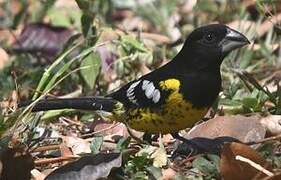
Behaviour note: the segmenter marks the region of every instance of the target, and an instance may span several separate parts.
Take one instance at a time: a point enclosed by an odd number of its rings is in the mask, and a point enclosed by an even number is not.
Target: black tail
[[[88,97],[82,97],[78,98],[70,98],[58,99],[60,98],[54,99],[49,99],[41,100],[37,103],[35,105],[32,109],[33,112],[62,109],[69,109],[90,110],[101,110],[105,111],[110,112],[115,108],[116,101],[110,98],[106,98]],[[31,103],[25,103],[20,105],[21,106],[25,106]]]

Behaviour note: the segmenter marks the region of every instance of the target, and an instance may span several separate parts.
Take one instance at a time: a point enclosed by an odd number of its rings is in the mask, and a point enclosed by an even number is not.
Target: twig
[[[80,156],[66,156],[64,157],[58,157],[54,158],[42,159],[37,160],[34,162],[35,166],[40,166],[46,164],[53,163],[57,163],[65,161],[67,161],[78,158]]]
[[[31,153],[39,152],[51,150],[55,150],[60,148],[60,145],[58,144],[54,144],[56,145],[51,145],[45,146],[37,147],[31,150]]]
[[[249,164],[251,166],[260,171],[268,176],[274,176],[274,174],[263,167],[259,164],[256,163],[251,160],[239,155],[235,156],[235,159]]]
[[[202,156],[204,154],[200,154],[193,156],[189,156],[186,158],[182,160],[177,163],[176,164],[177,167],[184,165],[185,163],[190,162],[196,159],[197,158]]]
[[[142,38],[149,39],[155,41],[157,41],[157,43],[166,44],[171,43],[171,39],[170,38],[166,36],[153,33],[141,32],[140,35]],[[132,32],[135,34],[136,34],[136,32]]]
[[[276,136],[274,136],[260,140],[249,142],[244,143],[244,144],[249,145],[251,145],[263,143],[268,141],[281,139],[281,134],[280,134]]]
[[[110,126],[106,128],[102,129],[98,131],[96,131],[89,133],[81,135],[80,138],[88,138],[93,136],[99,133],[112,129],[119,125],[121,123],[116,122],[118,123],[114,122],[115,123]]]
[[[278,24],[281,20],[281,13],[280,13],[278,14],[277,14],[273,16],[272,17],[267,19],[266,21],[261,24],[257,31],[258,37],[261,37],[262,36],[271,29]]]

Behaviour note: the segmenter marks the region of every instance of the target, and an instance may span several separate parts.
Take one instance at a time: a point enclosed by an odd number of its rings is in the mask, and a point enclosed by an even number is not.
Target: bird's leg
[[[127,128],[128,134],[135,140],[136,140],[137,143],[142,144],[152,144],[150,143],[149,143],[145,140],[143,138],[143,140],[135,136],[130,127],[125,123],[125,124]]]
[[[143,136],[143,141],[144,141],[150,144],[152,143],[152,134],[148,132],[145,132]]]

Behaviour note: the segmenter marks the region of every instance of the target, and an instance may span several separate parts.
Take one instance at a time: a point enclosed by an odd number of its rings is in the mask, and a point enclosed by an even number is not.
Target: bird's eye
[[[213,43],[216,39],[216,37],[214,33],[210,33],[206,34],[203,38],[203,41],[207,43]]]

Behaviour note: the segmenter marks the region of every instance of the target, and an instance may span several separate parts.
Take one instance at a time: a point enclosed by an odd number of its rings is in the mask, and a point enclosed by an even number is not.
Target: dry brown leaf
[[[145,43],[147,39],[148,40],[152,40],[155,44],[166,44],[171,43],[171,39],[168,37],[167,36],[154,33],[140,32],[142,33],[129,31],[127,33],[134,36],[140,36]],[[114,30],[114,31],[110,29],[105,29],[100,33],[99,38],[99,40],[97,41],[101,42],[110,41],[118,39],[121,36],[126,34],[123,31],[119,30]]]
[[[172,142],[174,138],[173,137],[171,134],[165,134],[164,136],[163,134],[162,140],[163,144],[168,144]]]
[[[260,119],[261,124],[266,128],[267,132],[273,135],[277,135],[281,133],[281,115],[269,115]]]
[[[126,134],[126,126],[125,128],[124,124],[114,122],[103,120],[99,120],[97,121],[93,121],[90,128],[93,133],[100,134],[104,135],[102,136],[113,135],[118,135],[122,136]]]
[[[234,29],[238,29],[242,27],[243,27],[244,31],[245,30],[252,28],[256,26],[255,22],[247,20],[237,20],[233,21],[227,24],[228,26]]]
[[[158,167],[160,168],[166,165],[167,165],[168,160],[166,152],[164,148],[159,147],[151,156],[151,157],[153,160],[153,165],[154,167]]]
[[[52,167],[54,168],[46,169],[45,169],[42,171],[40,172],[46,176],[48,175],[58,167]]]
[[[32,169],[34,170],[31,170],[32,179],[37,180],[44,180],[46,176],[47,175],[45,175],[38,170],[36,169]]]
[[[279,44],[275,43],[276,44],[271,44],[270,47],[271,52],[273,52],[277,50],[280,46]],[[249,48],[251,48],[255,51],[260,51],[263,47],[262,48],[260,44],[255,44],[251,47]]]
[[[66,157],[73,156],[74,155],[71,150],[68,146],[65,145],[67,144],[61,143],[60,145],[60,149],[61,155],[62,157]],[[63,164],[67,164],[67,161],[64,161]]]
[[[67,136],[62,136],[63,142],[67,147],[71,148],[72,151],[74,155],[80,154],[83,153],[91,153],[90,144],[89,142],[83,139],[75,137]]]
[[[263,180],[280,180],[281,178],[281,173],[278,173],[272,176],[269,176],[262,179]]]
[[[280,13],[278,14],[277,14],[273,16],[272,17],[265,20],[259,27],[258,29],[257,27],[257,31],[258,37],[261,37],[262,36],[271,29],[277,24],[280,22],[281,22],[281,13]]]
[[[268,176],[265,173],[260,170],[259,170],[248,163],[238,160],[236,160],[237,156],[239,157],[243,157],[259,165],[265,169],[262,170],[269,171],[267,172],[272,171],[272,169],[269,163],[260,155],[253,149],[246,145],[238,143],[232,143],[228,144],[225,144],[222,150],[220,165],[220,171],[223,178],[229,180],[234,180],[255,179],[264,177]]]
[[[68,8],[79,9],[79,8],[76,2],[72,0],[58,0],[56,1],[54,6],[57,8]]]
[[[162,180],[174,180],[175,179],[176,171],[170,168],[166,169],[163,169],[162,172]]]
[[[182,6],[180,8],[180,12],[183,13],[187,14],[188,13],[192,12],[193,8],[196,6],[197,2],[197,0],[186,0]]]
[[[2,70],[9,61],[9,56],[4,49],[0,48],[0,70]]]
[[[117,27],[126,31],[138,30],[139,29],[146,32],[147,30],[148,32],[149,25],[148,23],[144,21],[141,17],[137,17],[138,16],[134,17],[129,17],[125,18],[123,22],[122,23],[117,25]]]
[[[256,33],[257,37],[261,37],[266,33],[272,29],[275,25],[281,22],[281,13],[280,13],[268,18],[257,27],[257,25],[256,23],[252,21],[242,20],[236,20],[227,24],[230,27],[235,29],[243,27],[244,30],[251,29],[252,31],[253,27]]]
[[[259,120],[261,116],[258,115],[247,117],[239,115],[235,115],[237,116],[219,116],[209,120],[196,126],[190,130],[186,137],[189,139],[195,138],[197,137],[214,138],[227,136],[230,137],[237,139],[242,142],[246,142],[260,140],[264,138],[265,136],[266,130],[261,124]]]

